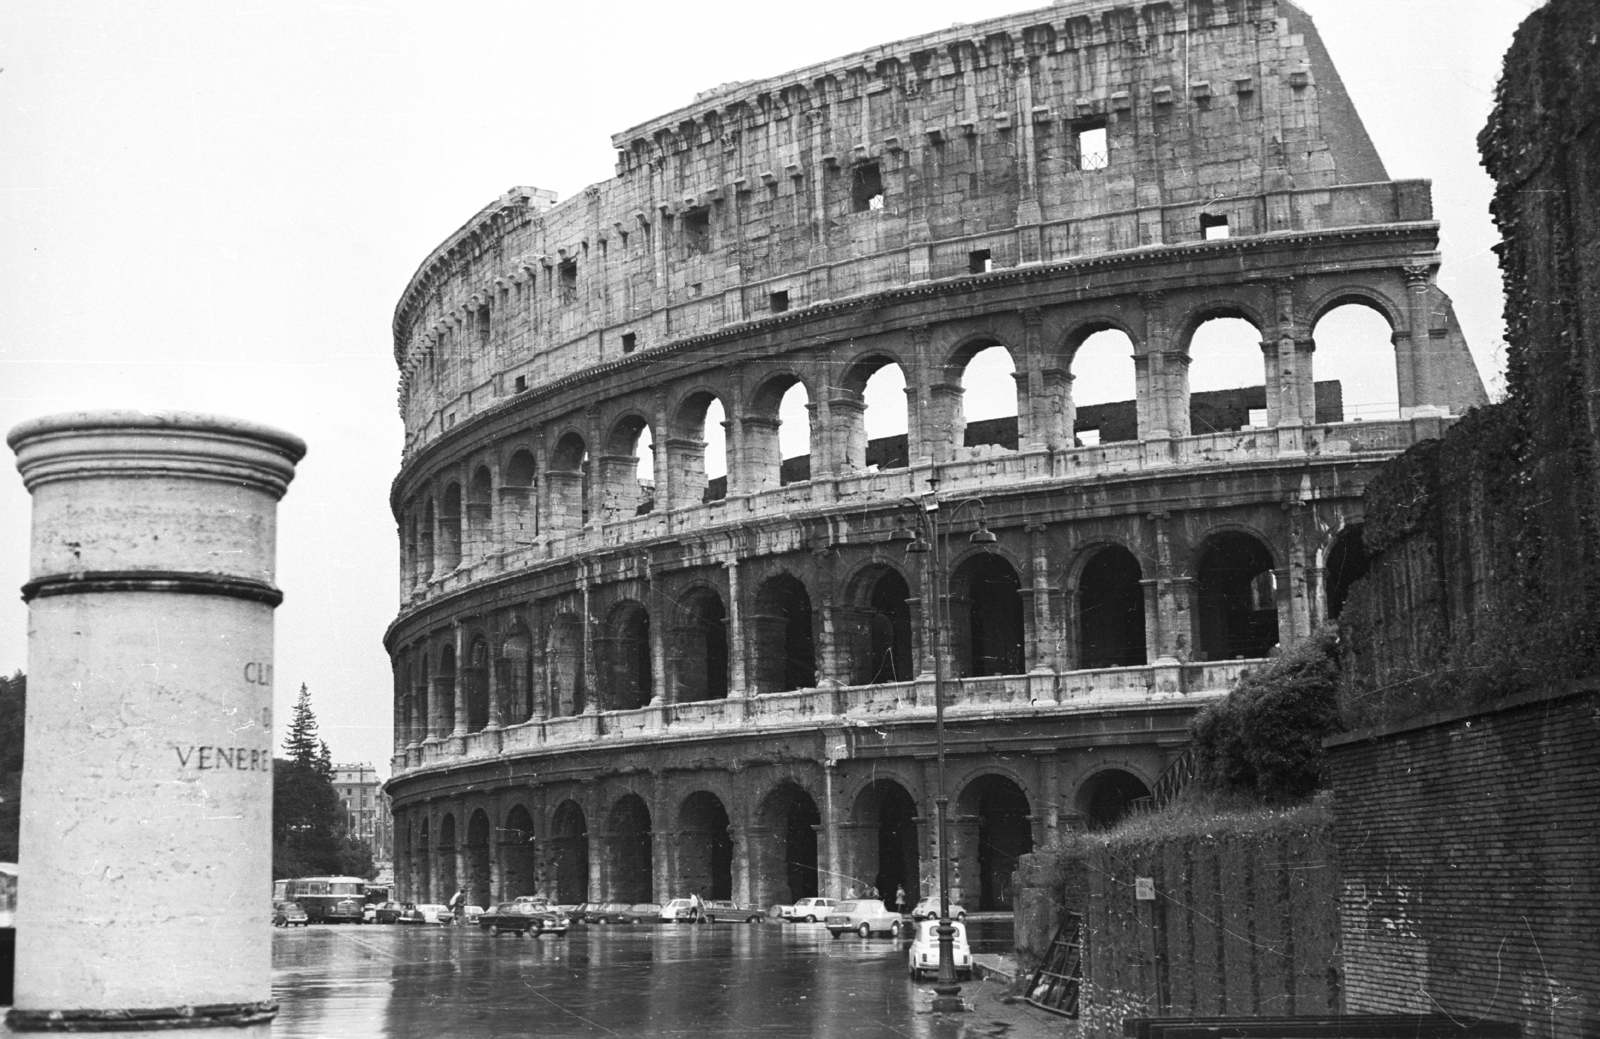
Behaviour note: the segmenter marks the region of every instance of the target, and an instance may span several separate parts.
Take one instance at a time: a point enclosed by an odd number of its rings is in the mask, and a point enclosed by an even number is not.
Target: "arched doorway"
[[[759,905],[789,902],[818,895],[818,853],[817,830],[821,823],[820,813],[812,796],[793,781],[783,781],[768,794],[757,811],[757,830],[752,835],[752,890]]]
[[[855,627],[851,665],[851,684],[867,684],[908,681],[915,677],[912,647],[912,626],[909,585],[897,569],[881,563],[866,570],[856,579],[853,594]]]
[[[606,839],[608,896],[612,900],[631,903],[652,901],[653,885],[652,870],[653,838],[650,813],[642,798],[635,794],[627,794],[617,800],[609,811]]]
[[[679,812],[678,859],[676,874],[678,886],[673,895],[698,895],[703,898],[727,899],[732,897],[733,842],[729,831],[730,823],[724,804],[716,795],[707,791],[697,791],[684,800]]]
[[[816,686],[816,666],[811,599],[803,584],[791,574],[781,574],[763,583],[757,595],[755,612],[752,619],[756,642],[757,687],[759,692],[768,693],[808,688]]]
[[[1197,573],[1200,615],[1199,619],[1202,660],[1250,659],[1268,656],[1279,637],[1275,578],[1271,553],[1257,540],[1248,534],[1230,531],[1212,537],[1201,554]]]
[[[602,646],[603,672],[610,678],[604,708],[610,710],[631,710],[645,707],[652,697],[653,679],[650,640],[650,621],[648,612],[639,602],[625,601],[613,609],[605,626],[605,640]]]
[[[532,818],[527,809],[521,805],[516,805],[508,813],[499,841],[502,860],[502,896],[512,898],[539,893],[537,870],[537,849]]]
[[[964,884],[962,894],[967,909],[976,908],[981,911],[1010,910],[1013,906],[1013,879],[1020,856],[1033,851],[1031,815],[1026,796],[1016,782],[1002,775],[988,774],[974,779],[962,792],[958,801],[963,831],[960,846],[956,849],[963,877],[976,876],[976,889]]]
[[[589,900],[589,839],[584,811],[575,801],[565,800],[558,806],[553,819],[547,868],[551,892],[557,901],[564,904],[576,904]]]
[[[1336,538],[1328,553],[1324,570],[1324,578],[1327,615],[1328,619],[1338,619],[1353,583],[1366,575],[1370,567],[1370,559],[1363,544],[1363,525],[1358,523],[1346,527]]]
[[[893,903],[896,890],[903,887],[908,901],[914,905],[921,895],[920,861],[916,803],[905,788],[893,780],[879,779],[869,785],[856,797],[851,820],[857,827],[851,877],[845,878],[848,885],[875,887],[886,903]]]
[[[480,809],[473,812],[469,819],[466,836],[465,858],[466,874],[463,884],[468,904],[486,907],[492,902],[490,856],[490,822],[486,813]]]
[[[1091,828],[1102,829],[1111,827],[1133,811],[1137,803],[1152,796],[1150,790],[1140,779],[1128,772],[1118,769],[1106,769],[1091,776],[1078,791],[1075,800],[1077,810]]]
[[[1008,561],[997,555],[984,553],[971,558],[959,566],[951,578],[948,625],[958,677],[1021,674],[1024,670],[1024,624],[1018,574]]]
[[[673,644],[675,691],[675,702],[691,702],[726,698],[728,692],[728,648],[726,612],[721,596],[711,588],[701,587],[690,591],[683,599],[676,639]]]
[[[1084,568],[1079,579],[1078,608],[1082,646],[1082,667],[1087,669],[1144,665],[1146,661],[1144,597],[1141,568],[1136,558],[1126,548],[1111,546],[1097,551]]]

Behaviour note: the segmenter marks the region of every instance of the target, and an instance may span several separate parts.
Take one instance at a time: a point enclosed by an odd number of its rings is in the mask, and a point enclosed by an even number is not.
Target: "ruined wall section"
[[[763,81],[725,87],[680,110],[615,136],[619,175],[555,206],[551,193],[516,187],[483,211],[423,263],[396,310],[394,329],[407,439],[432,435],[512,394],[669,341],[829,300],[968,273],[981,251],[998,267],[1202,239],[1199,215],[1228,220],[1230,235],[1432,219],[1425,186],[1384,183],[1353,191],[1347,186],[1385,174],[1307,18],[1291,5],[1270,0],[1228,0],[1216,3],[1059,6],[917,37]],[[1078,132],[1100,127],[1108,134],[1106,167],[1084,170]],[[1332,118],[1324,117],[1320,81],[1329,81]]]

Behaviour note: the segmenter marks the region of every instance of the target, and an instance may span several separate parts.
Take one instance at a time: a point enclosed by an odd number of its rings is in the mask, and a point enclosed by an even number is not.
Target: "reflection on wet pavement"
[[[998,1002],[1004,994],[994,983],[968,982],[963,994],[976,1001],[977,1013],[951,1016],[929,1014],[930,984],[910,982],[905,971],[904,944],[886,939],[833,938],[819,926],[746,925],[574,928],[566,938],[493,936],[473,928],[413,928],[345,925],[283,930],[274,934],[274,993],[282,1008],[274,1029],[275,1039],[328,1039],[536,1036],[564,1037],[725,1036],[802,1037],[955,1037],[1060,1035],[1062,1022]],[[1006,922],[968,924],[975,952],[1009,947],[1011,925]]]

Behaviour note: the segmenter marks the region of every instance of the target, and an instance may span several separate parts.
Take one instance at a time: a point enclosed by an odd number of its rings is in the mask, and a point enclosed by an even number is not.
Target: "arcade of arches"
[[[765,767],[726,774],[653,774],[642,784],[623,778],[591,784],[515,785],[469,795],[397,804],[397,866],[403,899],[441,902],[460,885],[476,905],[538,892],[565,903],[658,901],[694,893],[766,906],[814,895],[838,897],[874,889],[888,902],[902,889],[909,903],[934,892],[937,882],[931,773],[915,762],[903,769],[868,768],[853,782],[851,769]],[[1060,782],[1062,772],[1081,771],[1067,754],[1028,762],[1028,777],[1012,772],[1004,757],[951,762],[949,823],[952,896],[969,910],[1006,910],[1013,904],[1012,876],[1020,859],[1059,827],[1103,827],[1134,808],[1166,751],[1149,747],[1135,773],[1125,765],[1095,770],[1074,784]]]

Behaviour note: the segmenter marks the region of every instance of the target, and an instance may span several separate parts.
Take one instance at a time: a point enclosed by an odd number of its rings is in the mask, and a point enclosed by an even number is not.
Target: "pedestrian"
[[[704,922],[704,910],[703,903],[698,893],[692,893],[690,897],[691,918],[693,923],[698,924]]]
[[[906,893],[903,884],[897,885],[895,896],[895,909],[900,912],[904,912],[906,908]]]
[[[457,892],[450,899],[447,906],[450,910],[454,923],[460,924],[464,916],[465,908],[464,888],[458,888]]]

